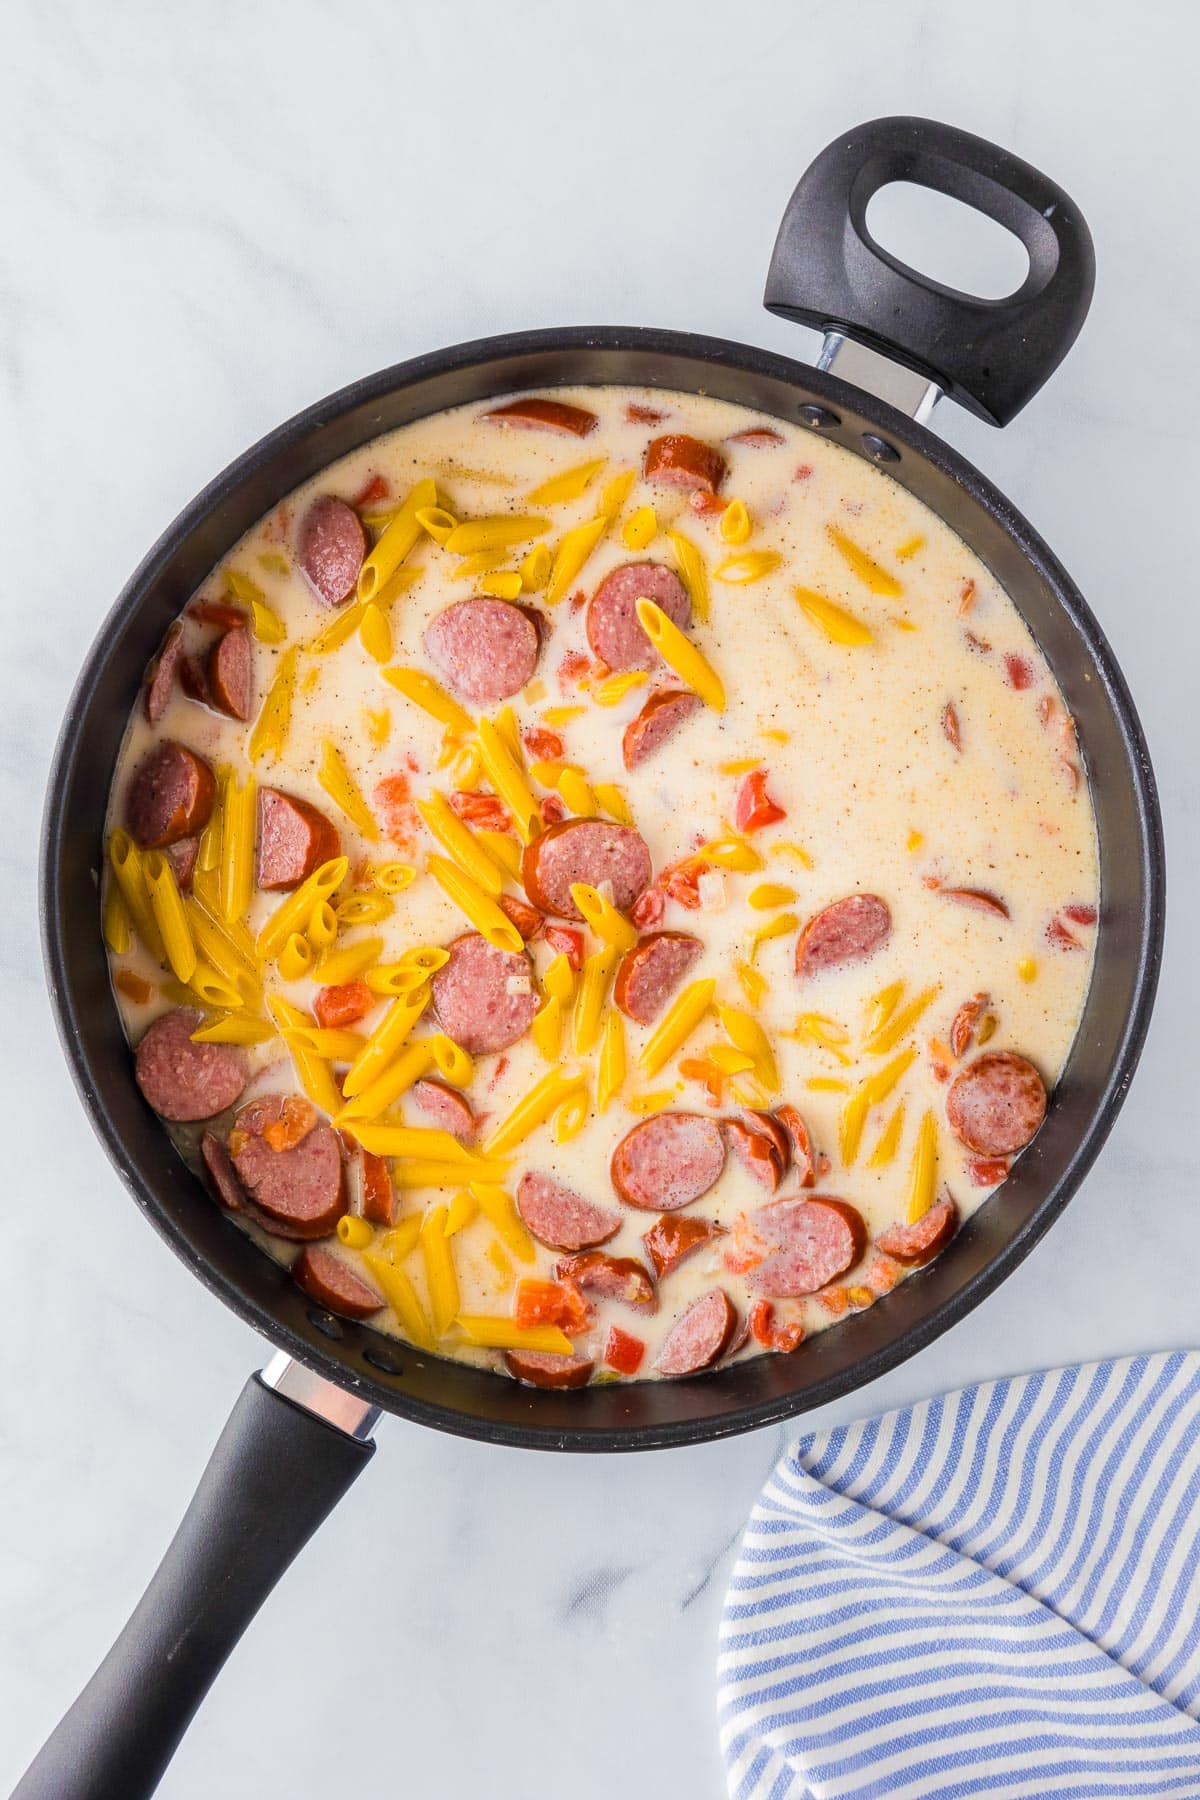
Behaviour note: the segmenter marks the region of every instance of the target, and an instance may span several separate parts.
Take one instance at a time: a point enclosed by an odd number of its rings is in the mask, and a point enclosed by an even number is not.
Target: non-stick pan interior
[[[1123,680],[1092,617],[1045,546],[982,478],[931,434],[827,375],[751,348],[691,336],[632,330],[537,332],[461,346],[373,376],[311,409],[261,442],[216,480],[174,523],[137,571],[102,628],[67,713],[48,795],[43,852],[43,917],[48,977],[65,1047],[94,1124],[141,1207],[206,1284],[274,1343],[392,1411],[466,1435],[547,1448],[646,1449],[739,1432],[811,1408],[874,1378],[937,1336],[995,1286],[1029,1250],[1079,1184],[1111,1124],[1135,1067],[1152,1002],[1162,928],[1162,857],[1153,776]],[[886,455],[885,469],[945,519],[996,574],[1034,631],[1076,719],[1094,797],[1100,841],[1102,896],[1095,969],[1084,1018],[1045,1125],[1002,1189],[977,1212],[938,1260],[865,1312],[836,1325],[787,1356],[769,1356],[688,1381],[610,1385],[569,1393],[542,1392],[422,1353],[320,1310],[214,1206],[139,1095],[110,988],[97,911],[102,826],[112,771],[145,664],[195,587],[253,523],[293,488],[365,441],[429,413],[509,391],[577,383],[623,383],[702,391],[805,425],[875,461]]]

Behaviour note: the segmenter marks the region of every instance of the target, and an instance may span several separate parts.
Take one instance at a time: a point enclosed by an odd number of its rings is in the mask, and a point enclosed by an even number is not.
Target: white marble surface
[[[40,974],[33,870],[43,782],[60,712],[98,620],[151,539],[213,472],[276,421],[362,372],[457,338],[552,322],[674,324],[809,354],[809,337],[760,311],[761,281],[780,211],[805,161],[842,128],[882,112],[927,112],[997,138],[1054,173],[1080,200],[1098,240],[1099,286],[1086,334],[1045,394],[1003,435],[944,407],[935,423],[1006,488],[1062,554],[1106,626],[1140,703],[1163,787],[1175,904],[1160,1001],[1142,1071],[1100,1166],[1048,1240],[985,1307],[914,1361],[833,1411],[844,1417],[985,1375],[1133,1348],[1195,1344],[1197,958],[1191,939],[1199,880],[1195,455],[1200,383],[1193,342],[1200,275],[1190,8],[1188,4],[844,0],[836,7],[749,0],[732,9],[616,1],[589,13],[530,0],[411,9],[377,0],[160,6],[145,0],[6,0],[0,61],[0,472],[5,630],[0,675],[0,958],[9,1023],[0,1044],[6,1130],[0,1410],[0,1784],[6,1789],[109,1642],[157,1559],[260,1344],[205,1294],[141,1221],[90,1135],[56,1045]],[[715,1799],[723,1791],[713,1721],[714,1634],[731,1547],[785,1431],[673,1454],[602,1461],[495,1451],[388,1421],[375,1464],[264,1610],[204,1708],[161,1789],[172,1800],[349,1793]]]

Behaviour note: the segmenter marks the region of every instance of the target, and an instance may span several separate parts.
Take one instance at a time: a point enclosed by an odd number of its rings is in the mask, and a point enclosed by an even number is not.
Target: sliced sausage
[[[269,891],[294,889],[325,863],[341,854],[340,836],[335,826],[319,809],[307,801],[274,788],[263,787],[259,795],[256,879],[258,888]]]
[[[972,888],[939,888],[938,891],[942,897],[969,908],[1007,919],[1011,917],[1010,910],[1006,902],[999,896],[990,891]]]
[[[526,1032],[541,1003],[533,986],[531,965],[527,956],[494,947],[480,934],[467,933],[450,943],[448,962],[432,976],[433,1004],[444,1031],[470,1055],[488,1054],[506,1050]]]
[[[178,1008],[159,1017],[147,1028],[138,1045],[135,1057],[135,1077],[146,1101],[162,1118],[175,1122],[190,1122],[211,1118],[237,1103],[248,1080],[245,1054],[236,1046],[193,1042],[191,1034],[203,1024],[203,1014],[191,1008]]]
[[[210,816],[216,784],[212,768],[205,759],[173,739],[164,739],[151,748],[133,775],[126,799],[126,824],[135,841],[142,849],[160,849],[203,830]]]
[[[863,960],[879,950],[890,936],[892,924],[890,909],[881,898],[872,894],[855,894],[831,903],[809,920],[801,932],[796,945],[795,968],[798,977],[806,978],[829,968]]]
[[[357,514],[344,500],[326,494],[313,501],[300,527],[298,557],[300,567],[317,596],[327,607],[336,608],[346,603],[354,593],[367,549],[366,532]]]
[[[560,1260],[555,1268],[555,1280],[571,1280],[580,1288],[644,1311],[654,1311],[657,1304],[654,1283],[649,1271],[636,1258],[617,1258],[598,1250],[590,1250]]]
[[[638,1024],[650,1025],[703,951],[702,941],[689,934],[672,930],[645,935],[622,959],[616,973],[613,993],[616,1006]]]
[[[725,1163],[725,1146],[717,1121],[688,1112],[663,1112],[641,1122],[623,1137],[613,1152],[610,1168],[611,1179],[620,1198],[628,1205],[645,1210],[669,1212],[683,1208],[709,1191],[720,1177]]]
[[[535,908],[526,904],[510,894],[505,893],[500,895],[497,903],[506,916],[517,929],[523,941],[528,942],[536,938],[546,923],[543,915]]]
[[[199,1151],[212,1188],[219,1203],[228,1211],[241,1211],[246,1209],[248,1202],[225,1143],[212,1131],[205,1131],[200,1138]]]
[[[708,1367],[718,1359],[730,1344],[737,1326],[737,1311],[722,1288],[713,1288],[697,1299],[680,1317],[667,1334],[654,1365],[658,1373],[665,1376],[679,1376],[695,1373]]]
[[[362,1216],[370,1223],[386,1226],[394,1224],[396,1211],[394,1186],[388,1158],[367,1151],[360,1146],[356,1146],[356,1159],[358,1163]]]
[[[730,443],[737,443],[756,448],[763,448],[783,444],[785,440],[781,433],[772,428],[760,426],[747,428],[732,434],[725,440]]]
[[[187,837],[176,841],[167,847],[166,856],[172,867],[177,885],[182,892],[190,892],[200,845],[200,837]]]
[[[160,722],[172,697],[184,652],[182,625],[176,620],[168,629],[159,653],[147,669],[144,692],[144,712],[148,723],[155,726]]]
[[[248,1196],[263,1216],[269,1230],[287,1238],[309,1240],[329,1235],[346,1209],[345,1186],[338,1134],[324,1121],[318,1119],[299,1141],[282,1150],[273,1149],[263,1136],[265,1129],[280,1120],[287,1096],[271,1094],[252,1101],[238,1112],[228,1141],[235,1168]]]
[[[791,1150],[801,1187],[808,1188],[814,1186],[816,1174],[816,1162],[810,1133],[804,1120],[796,1107],[788,1103],[778,1107],[773,1115],[784,1127],[791,1141]]]
[[[686,434],[667,434],[651,441],[647,447],[644,459],[644,476],[649,480],[693,490],[715,494],[720,488],[727,471],[727,461],[716,448]]]
[[[621,1227],[620,1213],[590,1201],[549,1175],[530,1170],[521,1177],[516,1196],[517,1209],[528,1230],[540,1242],[550,1248],[573,1252],[591,1249],[610,1240]]]
[[[979,1057],[956,1077],[947,1094],[947,1115],[952,1129],[964,1145],[978,1155],[993,1157],[1010,1156],[1029,1144],[1044,1120],[1047,1106],[1047,1091],[1039,1071],[1028,1059],[1012,1052],[989,1052]]]
[[[523,850],[522,881],[529,899],[544,912],[575,921],[583,919],[569,892],[574,883],[586,883],[599,889],[605,881],[611,884],[613,905],[626,913],[651,881],[651,858],[645,842],[635,828],[597,819],[571,819],[552,825]]]
[[[376,1289],[330,1249],[306,1244],[291,1266],[291,1273],[298,1286],[311,1298],[331,1312],[353,1319],[363,1319],[380,1310],[386,1302]]]
[[[877,1247],[886,1254],[905,1264],[923,1264],[935,1258],[955,1233],[958,1223],[958,1209],[953,1199],[947,1195],[932,1206],[914,1223],[898,1223],[885,1230],[876,1240]]]
[[[756,1235],[769,1246],[767,1256],[747,1273],[747,1283],[754,1292],[772,1298],[788,1298],[814,1293],[846,1271],[861,1255],[868,1239],[864,1223],[856,1208],[839,1199],[823,1196],[819,1198],[779,1200],[756,1210],[751,1221]]]
[[[442,671],[449,685],[460,695],[479,705],[491,705],[517,694],[533,676],[540,649],[538,629],[524,609],[500,598],[475,598],[454,603],[435,615],[422,637],[425,650]]]
[[[585,631],[594,654],[614,671],[643,670],[650,672],[661,667],[661,658],[640,625],[635,610],[639,598],[650,598],[678,628],[685,629],[691,620],[691,599],[679,576],[665,565],[653,562],[626,563],[610,572],[601,582],[588,605]]]
[[[449,1132],[456,1140],[465,1145],[474,1141],[479,1124],[469,1104],[460,1092],[436,1079],[422,1078],[414,1085],[411,1096],[418,1109],[433,1120],[436,1126]]]
[[[791,1145],[787,1132],[770,1114],[748,1110],[743,1116],[723,1119],[722,1126],[727,1144],[747,1172],[770,1193],[777,1191],[789,1166]]]
[[[589,435],[598,425],[598,416],[591,411],[568,403],[536,396],[526,396],[490,410],[481,416],[488,421],[520,428],[548,430],[580,437]]]
[[[509,1350],[504,1353],[504,1362],[510,1374],[520,1382],[540,1388],[557,1389],[575,1389],[587,1385],[594,1367],[593,1361],[587,1357],[523,1350]]]
[[[660,1281],[695,1251],[715,1238],[725,1234],[725,1228],[714,1222],[693,1215],[681,1214],[664,1214],[641,1238]]]
[[[622,754],[625,768],[631,773],[653,756],[702,706],[699,696],[689,690],[680,689],[665,691],[651,696],[638,714],[625,729],[622,740]]]
[[[209,654],[206,670],[207,688],[213,705],[229,716],[243,722],[250,718],[253,689],[253,660],[250,633],[243,627],[227,631],[216,640]]]

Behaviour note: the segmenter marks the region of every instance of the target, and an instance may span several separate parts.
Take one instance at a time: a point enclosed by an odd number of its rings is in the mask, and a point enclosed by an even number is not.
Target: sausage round
[[[330,1249],[306,1244],[291,1266],[291,1273],[298,1286],[312,1299],[332,1312],[353,1319],[363,1319],[380,1310],[385,1302],[376,1289]]]
[[[724,1167],[725,1149],[720,1127],[713,1119],[687,1112],[663,1112],[640,1122],[619,1141],[612,1155],[610,1170],[613,1186],[625,1204],[644,1210],[670,1212],[683,1208],[710,1190],[719,1178]]]
[[[791,1156],[795,1164],[801,1187],[808,1188],[814,1186],[816,1175],[816,1160],[813,1149],[811,1135],[803,1118],[796,1107],[787,1103],[777,1107],[774,1117],[786,1130],[790,1143]]]
[[[686,434],[667,434],[650,441],[643,458],[645,479],[714,495],[719,489],[727,471],[727,461],[716,448]]]
[[[205,1131],[200,1140],[199,1151],[212,1188],[219,1203],[228,1211],[241,1211],[247,1208],[247,1198],[224,1142],[211,1131]]]
[[[755,1211],[751,1222],[756,1235],[771,1246],[765,1259],[747,1273],[747,1282],[752,1291],[770,1298],[789,1298],[814,1293],[850,1268],[863,1252],[867,1236],[864,1222],[856,1209],[840,1199],[824,1196],[812,1199],[789,1199],[776,1201]]]
[[[147,670],[144,694],[144,711],[148,724],[157,725],[163,716],[172,697],[184,651],[182,625],[176,620],[168,629],[159,653]]]
[[[598,416],[591,411],[568,403],[536,396],[527,396],[490,410],[482,415],[485,420],[526,429],[542,429],[582,437],[593,431],[598,423]]]
[[[594,654],[615,671],[644,670],[650,673],[661,666],[661,658],[637,620],[636,603],[639,598],[650,598],[679,629],[686,629],[691,617],[691,599],[678,574],[664,565],[649,561],[624,564],[610,572],[598,586],[588,606],[585,629]]]
[[[664,1214],[641,1238],[660,1281],[690,1255],[714,1238],[725,1234],[725,1228],[709,1220],[686,1214]]]
[[[621,1214],[588,1200],[551,1176],[535,1171],[528,1171],[521,1177],[516,1196],[517,1209],[528,1230],[540,1242],[553,1249],[574,1252],[591,1249],[610,1240],[621,1227]]]
[[[126,824],[135,841],[142,849],[160,849],[202,831],[210,816],[216,783],[211,766],[205,759],[173,739],[164,739],[151,749],[135,771],[126,798]]]
[[[542,1388],[557,1389],[574,1389],[587,1385],[595,1365],[590,1358],[524,1350],[509,1350],[504,1353],[504,1361],[509,1373],[520,1382]]]
[[[646,935],[623,956],[616,973],[613,994],[616,1006],[637,1023],[649,1026],[702,953],[703,946],[700,940],[690,934],[673,931],[663,931]]]
[[[200,840],[197,836],[180,839],[168,846],[165,853],[175,875],[177,885],[181,892],[189,892],[192,887],[196,862],[198,857]]]
[[[952,1129],[964,1145],[979,1155],[990,1157],[1009,1156],[1023,1149],[1035,1135],[1044,1120],[1047,1106],[1047,1091],[1040,1073],[1028,1059],[1013,1052],[989,1052],[979,1057],[956,1077],[947,1094],[947,1116]]]
[[[256,879],[258,888],[269,891],[294,889],[324,863],[339,856],[341,851],[340,835],[332,822],[316,807],[305,800],[277,789],[264,787],[259,795]]]
[[[262,1135],[265,1128],[280,1119],[286,1096],[274,1093],[252,1101],[237,1113],[229,1143],[235,1169],[247,1193],[271,1231],[288,1238],[307,1240],[330,1235],[346,1208],[343,1168],[338,1136],[327,1123],[319,1119],[299,1142],[283,1150],[274,1150]]]
[[[784,1129],[768,1114],[749,1111],[744,1116],[728,1118],[722,1121],[726,1142],[738,1160],[751,1176],[771,1194],[778,1190],[790,1161],[790,1142]]]
[[[236,1046],[193,1042],[191,1034],[203,1024],[203,1015],[191,1008],[179,1008],[160,1016],[147,1029],[139,1042],[135,1057],[135,1077],[146,1101],[162,1118],[175,1122],[191,1122],[214,1117],[235,1104],[244,1090],[248,1078],[245,1055]]]
[[[366,532],[356,512],[345,501],[325,494],[314,501],[301,524],[299,538],[299,564],[311,587],[324,605],[335,608],[345,604],[353,595],[367,550]]]
[[[433,1120],[436,1126],[449,1132],[456,1140],[465,1145],[473,1142],[477,1132],[478,1122],[469,1104],[459,1091],[435,1079],[423,1077],[414,1084],[411,1097],[418,1109]]]
[[[886,1229],[876,1240],[878,1248],[886,1254],[905,1264],[924,1264],[937,1256],[955,1233],[958,1223],[958,1209],[953,1199],[947,1195],[932,1206],[914,1223],[899,1223]]]
[[[569,819],[552,825],[525,847],[522,862],[522,881],[529,899],[545,913],[576,921],[583,917],[571,897],[570,887],[577,882],[599,888],[605,881],[611,883],[613,905],[626,913],[651,881],[651,858],[644,840],[634,828],[597,819]]]
[[[480,934],[467,933],[450,943],[448,962],[434,974],[431,985],[434,1007],[444,1031],[469,1054],[480,1055],[503,1051],[516,1042],[528,1028],[539,1007],[539,998],[533,987],[531,966],[527,956],[494,947]],[[509,982],[525,982],[527,991],[510,991]]]
[[[617,1258],[598,1250],[591,1250],[562,1259],[555,1267],[554,1278],[558,1281],[569,1280],[585,1291],[591,1291],[644,1311],[655,1311],[657,1303],[654,1284],[648,1270],[634,1258]]]
[[[359,1173],[362,1215],[368,1222],[389,1227],[395,1223],[395,1191],[388,1158],[367,1151],[360,1145],[355,1144],[355,1157]]]
[[[829,968],[863,960],[879,950],[890,936],[892,924],[890,909],[881,898],[873,894],[855,894],[831,903],[811,918],[800,933],[795,951],[795,970],[798,977],[805,978]]]
[[[731,1342],[737,1325],[737,1311],[722,1288],[713,1288],[693,1302],[670,1329],[662,1345],[654,1366],[659,1374],[667,1376],[687,1375],[707,1368],[719,1358]]]
[[[665,691],[651,696],[638,714],[625,729],[622,740],[623,764],[631,773],[653,756],[701,707],[701,701],[695,693],[683,689]]]
[[[456,693],[479,705],[495,704],[516,694],[530,681],[537,664],[540,645],[538,629],[525,609],[499,598],[474,598],[452,604],[439,612],[427,627],[423,640],[425,649]]]
[[[245,627],[225,631],[216,641],[209,654],[206,670],[207,689],[213,705],[230,717],[244,722],[250,718],[253,686],[253,660],[250,635]]]

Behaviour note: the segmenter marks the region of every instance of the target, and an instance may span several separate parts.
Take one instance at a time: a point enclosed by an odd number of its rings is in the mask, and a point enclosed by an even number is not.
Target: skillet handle
[[[838,330],[923,374],[974,414],[1000,427],[1012,419],[1048,379],[1074,342],[1090,307],[1095,269],[1091,234],[1076,205],[1060,187],[1023,160],[984,140],[944,123],[911,117],[877,119],[845,134],[823,150],[797,184],[777,235],[764,295],[766,309],[824,330]],[[1014,293],[997,301],[972,297],[922,275],[883,249],[866,228],[866,209],[874,193],[897,180],[911,182],[963,201],[1007,228],[1023,242],[1030,262],[1028,277]]]
[[[251,1619],[305,1543],[371,1459],[375,1444],[354,1437],[272,1389],[257,1374],[247,1382],[220,1437],[186,1514],[143,1597],[108,1655],[18,1784],[11,1800],[139,1800],[153,1793],[201,1701]]]

